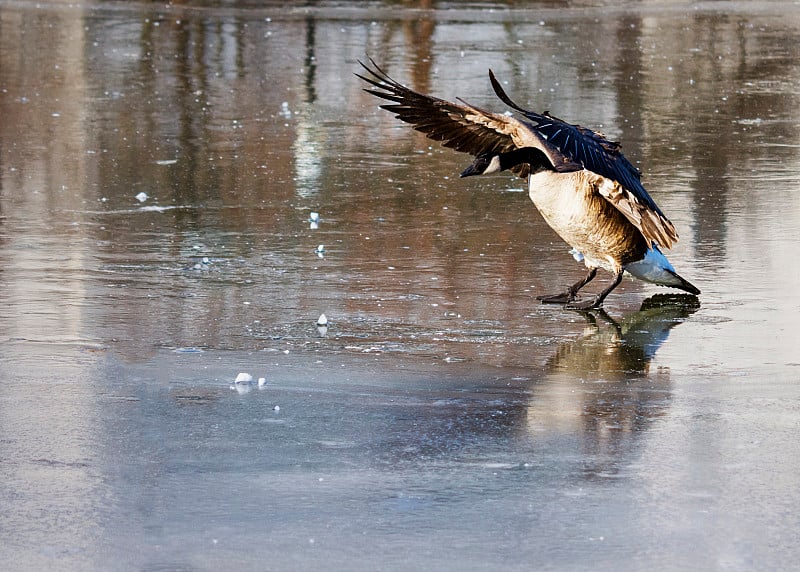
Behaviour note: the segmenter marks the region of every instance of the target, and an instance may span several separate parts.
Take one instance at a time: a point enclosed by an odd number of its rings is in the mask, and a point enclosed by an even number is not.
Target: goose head
[[[471,164],[461,172],[460,177],[464,177],[496,173],[504,169],[501,163],[501,155],[495,152],[487,152],[477,155]]]

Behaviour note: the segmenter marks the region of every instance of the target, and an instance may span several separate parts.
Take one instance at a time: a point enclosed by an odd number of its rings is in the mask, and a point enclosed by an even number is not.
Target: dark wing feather
[[[355,74],[375,88],[365,88],[366,92],[394,103],[381,105],[381,108],[394,113],[398,119],[413,125],[414,129],[422,132],[435,141],[440,141],[446,147],[475,156],[489,151],[506,152],[517,148],[510,133],[504,132],[485,123],[479,123],[474,120],[475,113],[484,113],[472,106],[453,103],[431,96],[416,92],[390,78],[370,57],[371,68],[359,61],[368,75]],[[527,164],[521,164],[510,170],[521,176],[526,177],[530,168]],[[490,118],[492,114],[486,113],[486,117]],[[533,127],[526,124],[529,130]]]
[[[638,228],[648,242],[670,248],[678,238],[674,226],[663,213],[641,184],[640,173],[621,153],[620,144],[606,139],[602,134],[580,126],[567,123],[545,112],[541,114],[522,108],[510,99],[490,70],[489,74],[494,91],[501,100],[533,122],[532,128],[561,153],[566,156],[566,160],[578,163],[585,169],[602,177],[607,183],[598,184],[598,192],[612,204],[630,221]]]
[[[621,152],[619,143],[608,140],[600,133],[581,126],[568,123],[545,112],[541,114],[525,109],[513,102],[507,95],[491,71],[490,79],[495,92],[502,101],[525,116],[529,120],[535,123],[534,129],[540,133],[546,140],[571,160],[581,164],[586,169],[609,179],[616,181],[637,198],[639,202],[663,217],[663,214],[641,183],[639,170],[634,167]]]

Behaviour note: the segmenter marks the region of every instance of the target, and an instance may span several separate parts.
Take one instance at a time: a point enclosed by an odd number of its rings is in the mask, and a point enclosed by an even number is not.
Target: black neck
[[[508,152],[499,154],[501,170],[505,170],[523,163],[528,163],[530,166],[530,173],[533,174],[545,170],[554,170],[552,164],[543,152],[539,149],[531,147],[524,147]]]

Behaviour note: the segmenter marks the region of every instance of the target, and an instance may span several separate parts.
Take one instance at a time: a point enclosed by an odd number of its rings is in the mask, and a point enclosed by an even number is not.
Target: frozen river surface
[[[626,9],[413,2],[272,3],[0,3],[0,556],[5,570],[793,570],[800,556],[800,333],[800,270],[795,260],[800,240],[800,10],[786,2],[648,3]],[[514,100],[605,132],[643,172],[643,182],[682,237],[670,256],[678,271],[702,289],[701,297],[678,296],[628,278],[607,300],[605,312],[577,313],[537,303],[536,295],[555,292],[584,273],[526,198],[522,181],[509,176],[457,179],[470,158],[437,146],[381,110],[353,73],[367,54],[413,89],[502,111],[488,84],[487,68],[494,70]],[[243,372],[252,383],[233,382]]]

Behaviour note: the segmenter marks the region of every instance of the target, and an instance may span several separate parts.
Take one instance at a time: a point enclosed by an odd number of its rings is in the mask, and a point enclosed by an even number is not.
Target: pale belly
[[[599,177],[585,170],[571,173],[540,172],[529,177],[529,196],[545,220],[562,239],[582,254],[587,267],[603,268],[615,274],[626,264],[642,258],[648,247],[640,232],[619,211],[597,192]]]

